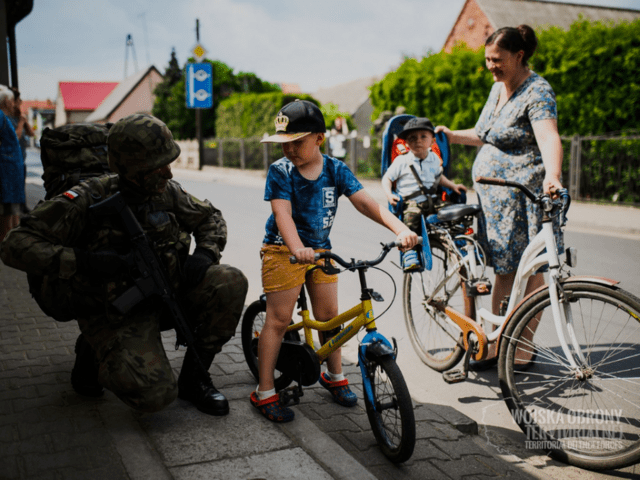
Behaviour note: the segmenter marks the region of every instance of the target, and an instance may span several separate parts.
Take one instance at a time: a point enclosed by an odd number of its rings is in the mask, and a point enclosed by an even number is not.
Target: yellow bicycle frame
[[[298,314],[302,317],[302,321],[288,327],[287,332],[304,329],[305,343],[315,350],[312,334],[313,330],[322,331],[327,331],[336,328],[353,319],[345,328],[319,348],[316,352],[321,363],[331,354],[352,338],[364,327],[368,331],[376,329],[375,318],[373,313],[372,304],[370,299],[364,299],[361,303],[329,320],[325,322],[316,321],[310,318],[310,313],[308,309],[299,311]]]

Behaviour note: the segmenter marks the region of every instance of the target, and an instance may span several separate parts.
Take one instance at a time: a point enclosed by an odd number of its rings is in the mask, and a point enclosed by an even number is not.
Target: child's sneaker
[[[276,423],[283,423],[292,421],[295,415],[294,411],[282,404],[279,397],[279,393],[260,401],[255,391],[251,393],[250,398],[251,404],[258,409],[263,416],[269,420]]]
[[[421,267],[418,256],[417,252],[414,250],[410,250],[405,252],[403,256],[403,270],[406,272],[417,270]]]
[[[348,381],[346,378],[342,380],[333,382],[329,378],[325,372],[323,372],[320,377],[319,381],[321,385],[329,391],[333,397],[334,401],[340,405],[347,407],[351,407],[357,405],[357,395],[351,391],[348,385]]]

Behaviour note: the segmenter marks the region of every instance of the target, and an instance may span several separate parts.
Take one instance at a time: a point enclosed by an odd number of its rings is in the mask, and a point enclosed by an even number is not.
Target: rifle
[[[135,306],[143,300],[152,296],[159,296],[169,311],[173,319],[177,335],[176,342],[176,349],[181,345],[191,348],[197,361],[205,375],[209,378],[209,373],[200,359],[195,346],[195,339],[182,311],[176,297],[163,265],[158,258],[152,244],[120,192],[90,207],[90,210],[99,215],[119,215],[131,240],[134,266],[141,275],[134,279],[135,284],[111,303],[117,311],[123,315],[127,313]]]

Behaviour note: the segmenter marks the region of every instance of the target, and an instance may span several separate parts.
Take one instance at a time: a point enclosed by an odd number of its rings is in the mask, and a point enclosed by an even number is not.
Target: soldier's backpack
[[[109,172],[107,151],[107,137],[111,124],[78,123],[62,126],[54,129],[46,128],[43,132],[40,142],[41,146],[41,159],[44,170],[43,177],[46,194],[46,200],[66,191],[84,179],[104,174]]]
[[[111,124],[78,123],[62,126],[54,129],[46,128],[43,132],[40,142],[41,148],[41,160],[44,171],[42,176],[46,192],[45,201],[68,190],[81,181],[88,178],[102,175],[109,172],[107,149],[107,137]],[[27,274],[30,292],[44,313],[58,321],[69,321],[75,319],[71,309],[67,282],[61,280],[55,275],[41,275]]]

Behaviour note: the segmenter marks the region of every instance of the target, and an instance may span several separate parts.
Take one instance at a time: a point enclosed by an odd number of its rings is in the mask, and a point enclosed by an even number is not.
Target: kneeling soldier
[[[56,291],[55,303],[66,306],[70,317],[77,319],[81,332],[76,344],[76,360],[71,377],[72,386],[80,395],[101,396],[105,387],[134,409],[146,412],[158,411],[173,402],[176,396],[194,403],[200,411],[213,415],[226,415],[229,410],[228,400],[215,388],[207,371],[216,355],[234,334],[243,309],[248,284],[245,276],[236,268],[218,263],[226,243],[227,229],[222,214],[207,201],[202,201],[188,194],[173,180],[169,164],[178,157],[180,150],[165,124],[151,115],[135,114],[119,120],[111,128],[107,139],[110,168],[114,173],[92,178],[41,204],[22,219],[20,226],[10,232],[0,248],[0,257],[5,264],[46,279],[39,294],[46,295]],[[149,239],[188,321],[196,341],[187,350],[177,382],[162,344],[160,332],[174,327],[174,319],[156,295],[138,301],[125,315],[112,304],[135,285],[131,239],[118,215],[98,215],[89,208],[120,192]],[[195,238],[196,250],[190,255],[191,234]]]

